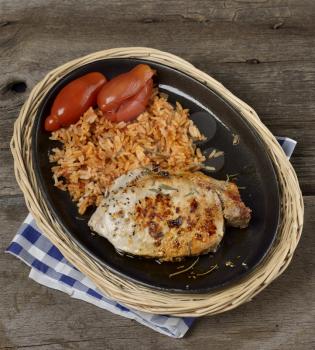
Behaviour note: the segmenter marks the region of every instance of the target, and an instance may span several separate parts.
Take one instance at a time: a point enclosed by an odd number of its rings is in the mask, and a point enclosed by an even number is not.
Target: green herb
[[[152,174],[153,170],[152,172],[152,169],[148,168],[144,168],[142,172],[143,172],[144,175],[147,175]]]
[[[237,174],[230,174],[232,175],[227,174],[226,177],[227,177],[226,182],[228,182],[232,179],[236,178],[239,174],[240,173],[235,173]]]
[[[201,276],[206,275],[219,268],[219,267],[217,264],[213,266],[212,265],[210,269],[202,273],[197,273],[196,276]]]
[[[160,192],[160,189],[150,188],[149,190],[153,192],[158,193]]]
[[[192,191],[183,196],[186,197],[187,197],[194,194],[195,192],[196,191]]]
[[[199,257],[197,257],[197,258],[190,266],[185,269],[175,272],[169,275],[169,278],[174,277],[172,276],[178,275],[182,273],[184,273],[188,271],[194,267],[197,263],[199,261]]]
[[[169,186],[165,184],[161,184],[160,187],[160,189],[168,190],[172,190],[177,191],[177,189],[173,187]]]

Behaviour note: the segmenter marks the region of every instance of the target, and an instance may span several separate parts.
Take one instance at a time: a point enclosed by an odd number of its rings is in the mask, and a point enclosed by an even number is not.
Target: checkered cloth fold
[[[62,291],[70,295],[71,297],[83,300],[114,313],[134,320],[159,332],[174,338],[180,338],[184,336],[193,322],[194,318],[182,318],[164,315],[155,315],[130,309],[121,304],[106,297],[94,284],[91,280],[79,271],[65,259],[61,253],[40,231],[30,213],[23,223],[6,251],[22,260],[26,264],[31,267],[29,277],[39,283],[48,287]],[[277,138],[289,159],[292,154],[296,145],[296,141],[283,137]]]

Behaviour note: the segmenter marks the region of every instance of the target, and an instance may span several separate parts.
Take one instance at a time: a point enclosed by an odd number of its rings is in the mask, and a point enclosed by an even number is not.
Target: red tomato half
[[[154,75],[155,71],[149,66],[145,64],[139,64],[130,71],[126,73],[121,74],[115,77],[106,84],[103,87],[98,95],[97,99],[97,103],[100,110],[104,112],[116,110],[122,103],[124,101],[134,96],[142,89],[149,79]]]
[[[51,111],[50,116],[47,117],[45,121],[45,131],[53,131],[77,122],[79,119],[88,108],[96,104],[97,96],[100,90],[107,80],[104,75],[98,72],[91,72],[71,82],[61,89],[54,101]]]
[[[147,105],[152,94],[153,86],[153,80],[149,79],[142,89],[138,93],[126,100],[115,110],[105,112],[105,117],[113,121],[119,122],[120,121],[129,121],[136,118],[140,114],[145,111]]]

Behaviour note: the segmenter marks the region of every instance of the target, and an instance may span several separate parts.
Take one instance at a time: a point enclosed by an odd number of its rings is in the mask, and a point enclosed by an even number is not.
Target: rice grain
[[[61,142],[61,147],[54,148],[49,157],[50,162],[55,163],[52,167],[54,185],[61,190],[68,191],[71,197],[77,204],[79,213],[83,214],[89,206],[99,204],[106,190],[116,178],[134,169],[151,165],[157,165],[162,168],[176,170],[190,169],[194,163],[201,164],[205,159],[200,150],[194,145],[193,141],[206,139],[189,118],[189,112],[177,102],[174,108],[165,97],[156,94],[147,109],[135,120],[129,123],[122,122],[114,123],[103,117],[101,111],[90,108],[80,119],[77,123],[53,132],[50,138]]]

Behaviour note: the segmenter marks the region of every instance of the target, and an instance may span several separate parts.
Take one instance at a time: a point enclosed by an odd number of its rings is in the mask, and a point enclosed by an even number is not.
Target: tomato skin
[[[116,122],[125,121],[129,121],[134,119],[140,114],[145,111],[147,105],[152,94],[153,86],[153,80],[149,79],[142,89],[138,93],[122,102],[122,104],[115,110],[105,112],[105,117],[110,120]]]
[[[77,122],[84,112],[90,107],[95,105],[97,100],[97,96],[102,87],[106,83],[106,79],[104,75],[98,72],[92,72],[72,81],[64,87],[61,90],[56,97],[52,106],[50,115],[46,118],[44,127],[46,131],[53,131]]]
[[[97,103],[100,110],[104,112],[112,111],[118,108],[122,103],[124,101],[130,98],[136,94],[142,89],[149,79],[151,79],[155,72],[151,67],[145,64],[139,64],[131,70],[129,72],[121,74],[115,77],[106,84],[103,87],[99,93],[97,99]]]
[[[53,131],[57,130],[62,127],[59,121],[59,118],[55,115],[51,115],[47,117],[45,121],[45,125],[44,126],[46,131]]]

